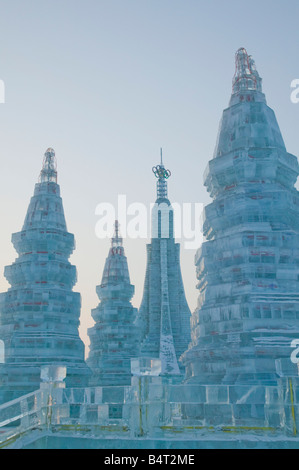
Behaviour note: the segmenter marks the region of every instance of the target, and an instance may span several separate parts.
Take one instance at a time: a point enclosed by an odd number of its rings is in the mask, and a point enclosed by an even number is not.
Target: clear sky
[[[75,234],[77,248],[70,260],[78,269],[78,282],[75,288],[82,296],[80,335],[88,347],[87,328],[93,325],[90,310],[99,303],[94,287],[100,283],[105,259],[110,245],[109,240],[99,240],[95,234],[96,217],[95,208],[101,202],[117,203],[118,194],[126,194],[128,203],[141,202],[148,205],[155,200],[155,179],[150,168],[159,162],[159,150],[162,146],[165,164],[173,173],[169,181],[169,196],[172,202],[210,202],[203,183],[203,173],[213,153],[222,111],[228,104],[234,70],[234,54],[239,47],[245,47],[255,60],[261,76],[268,103],[275,111],[288,151],[298,156],[299,105],[291,104],[290,97],[292,79],[299,78],[298,39],[299,0],[253,0],[249,2],[228,0],[0,0],[0,79],[4,81],[6,89],[5,104],[0,104],[0,179],[0,290],[5,291],[8,286],[2,270],[15,259],[16,254],[10,242],[11,233],[21,230],[27,207],[40,171],[45,150],[52,146],[56,151],[59,181],[69,231]],[[132,303],[139,308],[142,294],[146,262],[146,240],[126,240],[124,242],[132,282],[137,289]],[[197,299],[194,259],[195,250],[181,249],[182,272],[187,296],[191,310],[195,308]]]

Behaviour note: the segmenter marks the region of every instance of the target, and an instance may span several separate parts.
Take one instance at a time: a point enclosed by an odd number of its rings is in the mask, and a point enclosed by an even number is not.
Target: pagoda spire
[[[232,92],[229,107],[242,102],[252,103],[257,102],[266,103],[266,98],[262,90],[262,80],[256,68],[255,62],[252,57],[247,52],[244,47],[238,49],[235,55],[235,72],[232,81]]]
[[[118,220],[115,220],[114,229],[114,234],[111,240],[111,246],[112,254],[114,254],[117,252],[120,254],[124,254],[123,244],[123,240],[120,234],[119,224]]]
[[[180,357],[187,347],[190,340],[190,311],[185,296],[180,267],[180,245],[175,243],[173,222],[174,218],[173,209],[167,197],[167,180],[172,173],[164,167],[161,148],[161,160],[160,165],[155,166],[152,170],[157,179],[157,199],[152,211],[152,234],[151,243],[147,245],[147,265],[142,302],[138,314],[138,323],[141,339],[140,355],[144,358],[159,359],[161,363],[161,376],[181,376],[182,372],[179,362]]]
[[[262,80],[259,75],[256,68],[255,63],[251,56],[249,56],[245,48],[239,48],[235,55],[235,74],[233,78],[233,94],[246,91],[254,90],[262,92]]]
[[[44,156],[43,166],[41,171],[40,174],[40,183],[49,182],[53,182],[57,183],[57,165],[56,161],[55,152],[52,148],[48,148],[45,153]]]
[[[221,120],[214,154],[214,158],[221,157],[228,155],[231,151],[238,152],[242,148],[251,148],[255,147],[268,148],[278,148],[284,151],[286,150],[284,142],[273,110],[267,106],[265,94],[262,91],[262,80],[256,69],[254,61],[244,48],[239,48],[235,55],[235,71],[233,79],[233,83],[232,92],[228,108],[223,111],[223,115]]]
[[[291,341],[298,336],[299,286],[299,262],[296,253],[299,237],[298,215],[299,193],[294,187],[299,173],[298,159],[286,151],[274,111],[268,107],[261,86],[261,81],[252,59],[242,47],[236,54],[236,69],[233,81],[233,92],[229,107],[223,111],[214,158],[208,164],[204,183],[212,199],[211,203],[204,208],[203,234],[207,238],[197,252],[195,259],[199,294],[197,307],[192,316],[192,343],[183,356],[187,381],[199,383],[254,384],[275,384],[279,375],[276,360],[286,364],[290,361]]]
[[[137,313],[137,309],[133,307],[130,301],[134,293],[134,287],[130,282],[127,260],[119,230],[119,224],[116,219],[114,235],[111,240],[111,246],[105,264],[101,283],[96,290],[101,303],[91,312],[96,324],[88,330],[90,341],[90,352],[87,362],[93,372],[90,382],[90,386],[107,385],[131,385],[131,358],[136,356],[138,349],[138,341],[137,330],[134,324]]]
[[[39,388],[41,367],[45,365],[67,366],[66,386],[83,386],[87,384],[90,373],[84,361],[84,345],[80,338],[78,329],[80,316],[81,298],[79,293],[72,291],[77,279],[76,267],[70,264],[69,258],[75,247],[74,235],[67,231],[62,200],[57,179],[55,152],[50,147],[45,153],[41,173],[28,207],[24,223],[21,232],[12,234],[12,242],[18,254],[18,258],[10,266],[6,266],[4,273],[7,280],[10,284],[8,291],[0,294],[0,336],[4,339],[6,352],[5,375],[1,395],[10,399],[24,393],[28,393]]]
[[[124,282],[130,286],[130,281],[128,267],[124,249],[123,244],[123,240],[120,234],[119,228],[119,224],[118,220],[115,220],[114,230],[114,234],[111,240],[111,245],[107,259],[104,268],[102,279],[102,288],[110,284],[118,284]],[[134,291],[134,287],[132,291],[132,296]],[[102,298],[100,293],[99,295],[101,299]]]
[[[154,166],[152,170],[154,174],[157,179],[157,200],[160,199],[168,199],[167,181],[171,174],[170,170],[165,169],[163,162],[162,151],[162,147],[160,150],[161,161],[160,165]]]

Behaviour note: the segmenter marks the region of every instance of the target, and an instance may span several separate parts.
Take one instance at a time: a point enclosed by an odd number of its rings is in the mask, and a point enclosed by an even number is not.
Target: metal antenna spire
[[[162,153],[162,148],[160,148],[161,162],[161,166],[163,166],[163,162]]]

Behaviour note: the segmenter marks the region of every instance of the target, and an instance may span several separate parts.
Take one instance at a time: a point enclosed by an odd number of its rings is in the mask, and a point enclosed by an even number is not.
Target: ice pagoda
[[[133,296],[135,288],[130,282],[127,260],[124,250],[122,239],[119,232],[119,223],[115,221],[115,232],[111,242],[111,246],[105,264],[101,283],[97,288],[97,294],[101,301],[97,308],[92,310],[92,316],[96,324],[88,330],[90,338],[90,352],[87,362],[92,371],[90,386],[107,385],[131,385],[131,359],[138,354],[138,336],[135,324],[137,309],[133,307],[130,301]]]
[[[199,295],[198,307],[192,317],[192,339],[189,347],[181,357],[186,367],[186,377],[180,375],[180,356],[189,341],[189,310],[186,303],[180,271],[179,247],[174,241],[172,208],[167,196],[167,180],[170,175],[162,163],[153,169],[157,179],[157,200],[152,213],[152,239],[148,247],[148,259],[143,299],[136,323],[141,340],[141,353],[136,349],[136,357],[131,358],[132,370],[131,385],[120,385],[116,378],[129,377],[129,363],[121,361],[134,351],[133,310],[129,302],[133,291],[127,272],[127,266],[117,226],[105,267],[102,283],[97,289],[102,303],[93,312],[96,325],[90,330],[91,344],[90,364],[97,380],[115,381],[116,386],[106,385],[64,389],[60,379],[41,385],[40,389],[0,406],[0,447],[11,449],[168,449],[277,449],[298,449],[299,409],[298,391],[299,385],[298,367],[290,360],[294,353],[291,342],[298,342],[299,291],[298,286],[299,256],[298,193],[294,188],[299,169],[296,158],[286,152],[273,111],[267,107],[261,88],[261,81],[250,56],[241,48],[236,55],[236,69],[230,106],[224,112],[214,158],[209,164],[204,181],[214,201],[205,210],[204,230],[206,241],[196,255]],[[6,311],[19,312],[12,300],[7,304]],[[11,321],[7,330],[12,334],[15,323],[19,328],[21,321]]]
[[[45,153],[43,165],[38,182],[28,208],[22,231],[12,235],[12,242],[19,256],[12,265],[6,266],[4,274],[11,286],[8,291],[0,295],[0,337],[5,343],[5,363],[0,390],[4,398],[8,399],[38,389],[40,385],[41,366],[49,365],[66,366],[67,370],[66,384],[73,387],[86,385],[89,372],[84,360],[84,345],[78,333],[81,299],[80,294],[72,290],[76,280],[76,269],[68,260],[75,246],[73,234],[67,232],[62,201],[57,180],[56,162],[54,149],[49,148]]]
[[[164,167],[161,149],[161,164],[152,169],[157,179],[157,197],[152,212],[152,234],[151,243],[147,245],[147,264],[143,296],[138,315],[138,323],[141,335],[141,356],[161,360],[161,376],[180,376],[183,371],[183,366],[179,360],[181,355],[186,349],[190,340],[190,322],[191,314],[185,296],[180,266],[180,245],[174,241],[174,213],[167,192],[167,180],[171,173]]]
[[[262,82],[253,60],[243,47],[236,52],[236,68],[229,107],[224,110],[214,155],[205,172],[204,182],[213,201],[205,208],[203,229],[206,240],[195,256],[199,291],[198,306],[192,316],[192,342],[184,357],[187,381],[197,383],[275,384],[282,368],[291,366],[291,341],[299,336],[299,195],[294,186],[299,172],[297,158],[287,152],[274,112],[268,107],[262,89]]]

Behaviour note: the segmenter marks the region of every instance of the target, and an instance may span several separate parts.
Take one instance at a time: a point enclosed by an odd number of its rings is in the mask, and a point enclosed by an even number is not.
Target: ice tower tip
[[[114,240],[121,243],[122,239],[120,236],[119,231],[119,224],[118,220],[115,220],[114,229],[114,235],[112,239],[112,244]]]
[[[162,155],[162,147],[160,150],[161,160],[161,164],[153,167],[152,170],[156,178],[158,179],[157,184],[157,199],[163,198],[163,199],[167,198],[167,181],[166,181],[171,175],[171,174],[170,170],[165,169],[163,162]]]
[[[57,166],[56,161],[55,152],[53,148],[48,148],[45,153],[44,156],[43,165],[42,169],[40,173],[40,183],[47,182],[47,183],[52,182],[58,183],[57,182]]]
[[[111,240],[111,254],[120,254],[124,255],[123,242],[123,240],[120,234],[119,225],[119,224],[118,220],[115,220],[114,228],[114,232],[113,236]]]
[[[241,47],[243,48],[239,48],[235,55],[235,74],[233,80],[232,93],[235,94],[237,93],[255,90],[261,92],[262,92],[262,80],[259,75],[256,69],[255,63],[251,56],[249,56],[245,48]]]

